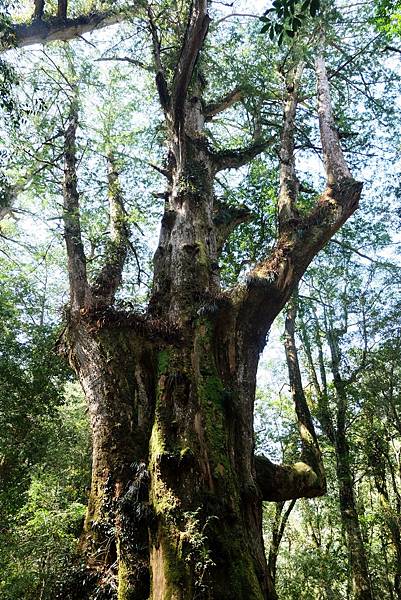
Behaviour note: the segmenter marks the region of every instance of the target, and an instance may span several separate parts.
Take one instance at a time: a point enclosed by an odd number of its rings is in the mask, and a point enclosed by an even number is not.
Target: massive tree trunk
[[[219,283],[219,254],[230,231],[249,215],[238,207],[231,209],[216,202],[213,189],[215,175],[220,170],[244,165],[270,142],[258,139],[247,148],[213,153],[207,142],[203,123],[242,97],[234,93],[207,106],[200,98],[193,71],[208,30],[207,0],[196,0],[192,3],[179,57],[171,82],[164,73],[157,26],[149,7],[149,29],[152,35],[157,88],[165,118],[168,142],[167,180],[168,186],[158,248],[155,253],[153,290],[145,316],[118,312],[112,307],[128,248],[128,237],[116,164],[109,155],[111,237],[100,273],[89,283],[79,221],[79,196],[76,183],[75,136],[77,125],[77,103],[72,102],[65,138],[64,225],[69,264],[71,296],[69,320],[60,346],[68,356],[87,396],[93,439],[93,472],[90,500],[81,543],[98,597],[116,597],[120,600],[189,600],[205,598],[220,600],[274,600],[275,594],[266,560],[262,535],[262,500],[279,501],[324,493],[324,476],[316,477],[318,446],[294,465],[274,465],[266,457],[254,457],[253,412],[258,361],[271,325],[316,253],[357,207],[362,186],[351,177],[336,136],[323,57],[319,55],[316,64],[319,118],[327,175],[327,187],[309,213],[301,216],[296,207],[298,186],[294,157],[294,126],[302,64],[291,73],[284,110],[280,162],[279,235],[273,251],[249,273],[246,283],[224,292]],[[310,415],[300,411],[301,428],[307,426],[316,446]],[[75,597],[90,597],[90,588],[79,588]]]

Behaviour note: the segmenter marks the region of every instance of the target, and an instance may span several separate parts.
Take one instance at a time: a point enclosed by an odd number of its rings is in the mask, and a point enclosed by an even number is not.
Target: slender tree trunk
[[[297,500],[292,500],[283,514],[285,503],[283,502],[276,503],[275,512],[275,516],[273,525],[271,542],[270,544],[268,558],[268,565],[273,585],[275,585],[277,572],[277,563],[280,545],[283,537],[288,520]]]
[[[355,600],[373,600],[373,595],[367,559],[360,526],[359,518],[355,503],[354,488],[350,454],[346,431],[348,402],[346,387],[340,373],[340,365],[341,355],[337,335],[331,327],[328,333],[328,338],[331,355],[331,366],[336,397],[337,409],[335,437],[336,471],[339,489],[339,499],[342,522],[346,533],[352,584],[352,592]]]
[[[352,583],[352,592],[354,600],[373,600],[373,598],[368,567],[360,526],[358,514],[356,509],[348,444],[344,432],[337,431],[336,442],[336,471],[339,489],[339,502],[342,522],[346,535]]]
[[[391,464],[389,459],[387,442],[379,437],[377,433],[373,433],[371,441],[369,445],[370,454],[369,458],[376,489],[379,495],[380,506],[383,514],[383,519],[390,535],[391,544],[393,548],[395,569],[394,578],[394,591],[398,600],[401,600],[401,532],[399,523],[398,512],[391,504],[386,477],[387,470],[386,465]],[[374,426],[372,422],[372,433],[374,430]]]
[[[318,354],[319,369],[321,376],[320,384],[317,378],[316,371],[314,367],[310,339],[304,323],[301,324],[302,338],[304,343],[307,359],[310,364],[310,369],[314,374],[313,380],[318,403],[318,416],[323,430],[326,434],[335,451],[336,465],[336,473],[339,490],[339,505],[342,524],[345,531],[349,562],[352,596],[355,600],[373,600],[373,595],[365,550],[362,537],[358,513],[356,509],[351,461],[346,429],[348,402],[346,386],[340,375],[340,351],[337,337],[332,328],[327,327],[327,334],[331,355],[331,367],[336,398],[336,414],[335,419],[328,403],[326,371],[323,358],[323,350],[316,316],[314,313],[315,333],[315,341]]]

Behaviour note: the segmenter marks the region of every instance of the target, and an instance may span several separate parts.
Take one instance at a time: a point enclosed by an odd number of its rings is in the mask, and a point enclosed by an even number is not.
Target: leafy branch
[[[284,37],[294,38],[296,34],[308,16],[316,17],[320,8],[320,0],[304,0],[301,4],[300,0],[274,0],[272,8],[268,9],[260,19],[263,24],[260,34],[268,33],[271,40],[277,39],[278,45],[282,44]]]

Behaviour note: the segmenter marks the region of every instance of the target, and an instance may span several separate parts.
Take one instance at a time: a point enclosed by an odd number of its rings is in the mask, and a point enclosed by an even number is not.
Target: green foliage
[[[86,495],[85,490],[90,478],[88,426],[82,394],[76,384],[68,384],[65,391],[64,404],[57,408],[54,415],[45,424],[47,436],[47,446],[39,464],[29,467],[30,483],[26,493],[23,497],[24,503],[14,513],[7,526],[2,528],[0,536],[0,566],[2,574],[0,578],[0,595],[6,600],[36,600],[39,596],[44,599],[52,600],[58,596],[58,590],[66,576],[77,549],[77,540],[80,533],[86,506]]]
[[[376,0],[375,5],[375,14],[373,20],[378,29],[386,33],[390,38],[395,36],[399,37],[401,34],[401,4],[400,0]]]
[[[231,236],[225,246],[221,261],[221,267],[222,279],[226,285],[231,285],[254,263],[266,256],[275,238],[276,226],[277,170],[261,159],[256,159],[249,167],[248,175],[240,184],[237,189],[226,190],[222,197],[222,201],[229,206],[237,206],[242,204],[250,210],[252,217],[250,222],[240,225]]]
[[[276,39],[279,46],[283,43],[284,37],[290,38],[294,38],[301,27],[305,19],[309,16],[315,18],[320,8],[320,0],[274,0],[272,8],[268,9],[260,19],[263,24],[260,34],[268,33],[271,40]]]

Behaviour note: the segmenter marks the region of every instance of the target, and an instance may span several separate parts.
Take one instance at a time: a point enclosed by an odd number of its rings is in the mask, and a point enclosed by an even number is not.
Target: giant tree
[[[121,161],[111,135],[102,158],[108,170],[109,236],[93,271],[81,227],[83,207],[79,180],[80,90],[71,59],[61,76],[68,84],[62,122],[56,133],[63,163],[62,216],[67,253],[70,296],[64,331],[57,346],[73,366],[87,398],[93,441],[92,485],[81,544],[90,574],[67,592],[72,597],[89,597],[96,587],[96,597],[117,594],[119,599],[217,598],[270,599],[275,597],[266,563],[262,534],[262,503],[324,494],[325,487],[320,464],[306,464],[307,452],[294,465],[278,465],[254,454],[253,410],[258,362],[270,327],[315,255],[357,208],[362,185],[353,178],[343,154],[333,112],[323,24],[310,34],[315,49],[312,55],[300,45],[284,52],[274,93],[269,98],[259,77],[258,86],[238,86],[215,98],[209,83],[219,69],[217,49],[223,17],[213,27],[207,0],[188,2],[137,3],[106,17],[68,17],[67,4],[59,2],[59,14],[53,17],[46,12],[46,3],[36,2],[33,23],[22,25],[7,24],[9,35],[4,45],[25,45],[47,39],[69,40],[99,25],[130,17],[144,41],[143,56],[106,56],[152,73],[163,120],[158,131],[166,146],[164,165],[157,167],[167,183],[160,191],[164,204],[148,302],[141,313],[119,309],[114,302],[121,286],[124,265],[132,249],[120,170]],[[242,205],[226,204],[216,197],[216,181],[222,171],[242,167],[274,145],[278,149],[280,178],[276,209],[277,223],[274,242],[265,248],[259,261],[233,287],[222,286],[218,268],[225,242],[234,228],[253,217]],[[317,116],[326,183],[322,192],[302,206],[297,202],[300,186],[295,167],[295,144],[298,104],[309,99],[312,77],[317,86]],[[213,121],[240,102],[250,122],[243,147],[224,146],[225,140],[211,135]],[[273,128],[265,113],[273,101],[276,105]]]

